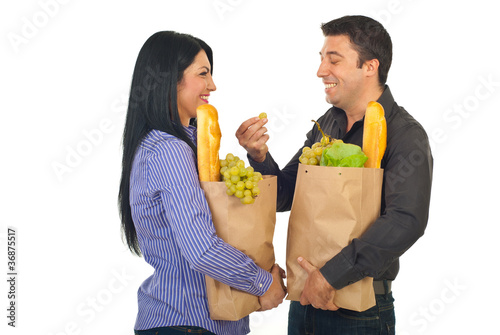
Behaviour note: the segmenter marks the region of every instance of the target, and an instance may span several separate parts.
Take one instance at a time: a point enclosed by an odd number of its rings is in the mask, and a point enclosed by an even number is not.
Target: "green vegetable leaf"
[[[345,143],[341,140],[335,140],[331,147],[324,150],[321,158],[320,165],[323,166],[350,167],[362,167],[368,158],[362,151],[360,147],[356,145],[352,144]]]

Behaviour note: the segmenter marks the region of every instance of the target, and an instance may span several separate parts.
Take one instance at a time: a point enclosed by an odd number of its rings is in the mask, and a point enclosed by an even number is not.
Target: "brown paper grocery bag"
[[[226,187],[224,182],[200,182],[212,213],[212,219],[218,236],[226,242],[246,254],[260,267],[270,271],[275,261],[274,250],[272,243],[273,239],[276,217],[277,176],[263,176],[263,180],[259,181],[260,193],[253,204],[242,204],[238,198],[226,194]],[[241,319],[260,308],[258,297],[231,287],[215,280],[209,276],[205,276],[207,290],[210,318],[214,320],[228,320],[233,321]]]
[[[301,268],[297,261],[297,256],[302,256],[312,264],[320,268],[343,248],[349,244],[353,238],[360,237],[363,233],[380,215],[380,208],[383,173],[383,169],[315,166],[299,164],[296,186],[289,221],[287,244],[287,274],[288,300],[299,301],[307,276],[306,271]],[[356,311],[363,311],[375,305],[375,298],[372,278],[367,277],[362,280],[347,286],[336,292],[334,303],[339,307]]]

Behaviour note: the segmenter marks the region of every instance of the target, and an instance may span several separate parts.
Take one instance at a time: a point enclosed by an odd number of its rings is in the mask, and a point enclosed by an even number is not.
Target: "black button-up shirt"
[[[347,285],[369,276],[377,280],[385,279],[394,280],[399,270],[399,257],[423,235],[428,219],[432,177],[433,160],[426,132],[416,120],[396,103],[387,85],[378,102],[383,106],[387,123],[387,148],[380,167],[384,169],[384,178],[382,192],[381,215],[367,231],[359,238],[353,239],[351,243],[324,265],[320,270],[329,283],[336,289],[340,289]],[[269,152],[264,162],[258,163],[248,157],[251,165],[260,173],[278,176],[278,188],[277,211],[287,211],[291,208],[302,147],[281,171]],[[318,121],[324,132],[334,138],[341,139],[345,142],[362,146],[364,119],[357,121],[347,133],[347,114],[341,109],[332,106]],[[320,141],[322,136],[314,125],[312,130],[307,133],[304,146],[309,146]]]

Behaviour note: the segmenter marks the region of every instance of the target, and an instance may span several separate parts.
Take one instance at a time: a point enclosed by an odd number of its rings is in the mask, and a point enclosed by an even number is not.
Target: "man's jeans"
[[[336,311],[327,311],[313,308],[312,305],[302,306],[298,301],[292,301],[290,305],[288,327],[288,335],[325,335],[336,334],[347,335],[351,334],[364,335],[390,335],[395,334],[395,317],[392,292],[381,295],[376,295],[376,306],[373,307],[363,312],[357,312],[344,309],[340,309]]]

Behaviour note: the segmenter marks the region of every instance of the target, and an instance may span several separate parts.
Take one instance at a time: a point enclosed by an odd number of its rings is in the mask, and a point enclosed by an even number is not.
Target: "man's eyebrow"
[[[326,55],[334,55],[344,58],[344,56],[338,52],[336,51],[330,51],[326,52]],[[320,53],[319,51],[320,56],[322,55],[321,51]]]

